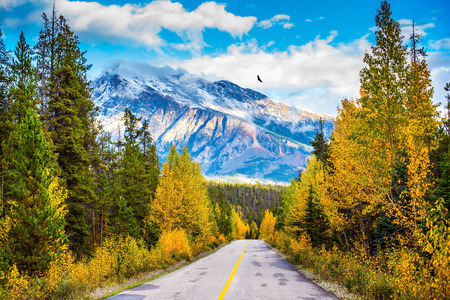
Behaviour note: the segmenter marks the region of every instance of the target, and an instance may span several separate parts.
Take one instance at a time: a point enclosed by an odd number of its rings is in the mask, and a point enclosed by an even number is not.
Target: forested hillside
[[[243,221],[241,201],[231,202],[211,201],[199,164],[194,162],[186,147],[180,153],[173,144],[163,164],[157,156],[147,121],[137,117],[129,110],[125,110],[123,120],[125,127],[122,139],[113,141],[96,120],[97,110],[91,99],[91,86],[86,74],[90,67],[79,45],[79,40],[68,24],[67,20],[53,9],[52,16],[43,15],[43,26],[36,44],[31,46],[22,32],[14,52],[6,49],[0,29],[0,228],[0,299],[78,298],[107,282],[112,283],[154,269],[161,268],[211,249],[232,239],[256,236],[258,228]]]
[[[413,30],[408,47],[404,46],[399,23],[393,19],[389,4],[383,0],[376,16],[376,44],[364,57],[365,66],[360,73],[360,98],[342,100],[330,142],[319,131],[313,144],[314,151],[306,169],[301,175],[300,182],[292,182],[281,197],[282,207],[278,214],[267,213],[261,225],[260,236],[291,254],[294,262],[317,273],[322,279],[336,281],[351,291],[372,299],[447,299],[450,294],[450,203],[449,190],[450,120],[447,112],[442,118],[432,100],[433,90],[424,50],[420,46],[420,36]],[[447,93],[446,110],[450,109],[450,95]],[[449,91],[450,83],[444,88]]]
[[[254,221],[259,227],[265,210],[276,210],[280,205],[280,193],[284,190],[284,186],[278,186],[262,184],[235,184],[224,182],[219,182],[209,181],[207,184],[209,197],[213,202],[217,202],[221,206],[230,205],[230,207],[234,207],[242,213],[242,217],[249,225]]]

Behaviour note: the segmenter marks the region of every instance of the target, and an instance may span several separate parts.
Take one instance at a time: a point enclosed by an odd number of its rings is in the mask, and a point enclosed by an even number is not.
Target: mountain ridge
[[[93,95],[94,102],[99,108],[99,119],[107,130],[117,138],[123,130],[120,119],[126,108],[149,122],[149,127],[160,157],[165,158],[172,143],[180,147],[187,146],[194,159],[201,164],[203,173],[209,177],[242,175],[251,178],[281,182],[287,182],[292,177],[296,177],[299,169],[305,166],[311,150],[308,142],[314,138],[320,117],[325,120],[325,132],[330,133],[332,125],[332,117],[324,114],[315,114],[269,99],[266,95],[250,89],[243,88],[229,81],[221,80],[212,82],[188,73],[180,69],[160,68],[141,64],[137,65],[121,64],[107,71],[93,83],[94,90]]]

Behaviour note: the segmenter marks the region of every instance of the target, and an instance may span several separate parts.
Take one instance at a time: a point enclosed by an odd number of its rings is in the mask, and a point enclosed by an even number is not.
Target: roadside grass
[[[0,299],[95,299],[115,294],[122,290],[140,285],[192,262],[218,249],[219,245],[229,242],[225,239],[210,237],[207,241],[189,242],[183,230],[176,230],[171,232],[163,233],[157,245],[148,250],[144,243],[129,236],[112,238],[105,240],[102,246],[98,246],[91,257],[76,261],[70,252],[63,253],[59,259],[54,261],[47,272],[41,276],[31,277],[19,272],[15,265],[7,272],[0,272]]]
[[[299,241],[286,236],[282,233],[277,232],[269,239],[265,241],[272,246],[276,252],[286,259],[298,269],[304,275],[326,290],[332,293],[341,299],[387,299],[396,298],[399,293],[397,286],[397,282],[393,276],[386,271],[385,264],[382,260],[376,261],[377,257],[369,257],[365,256],[361,253],[346,253],[334,248],[329,250],[312,248],[306,241]]]
[[[126,290],[134,288],[142,285],[165,275],[175,271],[200,259],[214,253],[224,246],[228,244],[222,244],[213,249],[199,254],[192,258],[188,260],[184,260],[180,261],[168,266],[165,266],[166,268],[154,270],[141,275],[117,282],[108,286],[100,288],[94,291],[89,294],[87,299],[104,299],[113,296],[122,292]]]

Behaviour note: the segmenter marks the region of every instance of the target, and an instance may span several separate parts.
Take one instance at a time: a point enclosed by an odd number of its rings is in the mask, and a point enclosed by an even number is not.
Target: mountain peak
[[[120,120],[126,108],[149,122],[149,128],[156,145],[160,159],[165,159],[171,144],[175,143],[180,148],[186,146],[196,161],[201,163],[203,172],[209,176],[246,176],[250,178],[288,182],[291,177],[297,177],[298,169],[305,166],[311,150],[309,143],[315,136],[321,115],[308,112],[272,100],[263,94],[250,89],[243,88],[229,81],[221,80],[212,82],[179,69],[175,70],[169,67],[161,68],[135,63],[126,64],[120,63],[105,71],[104,75],[93,82],[94,91],[93,95],[94,101],[100,109],[100,120],[106,130],[110,131],[118,138],[118,132],[123,132],[123,124]],[[330,132],[332,125],[331,118],[325,118],[325,133]]]

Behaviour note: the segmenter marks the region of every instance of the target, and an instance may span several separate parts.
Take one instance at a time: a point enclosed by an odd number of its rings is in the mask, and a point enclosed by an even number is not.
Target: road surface
[[[110,300],[172,299],[187,299],[191,300],[198,299],[204,300],[213,299],[268,299],[337,299],[336,297],[323,290],[297,271],[293,266],[273,251],[261,240],[237,240],[223,247],[214,253],[179,269],[142,285],[108,298]]]

